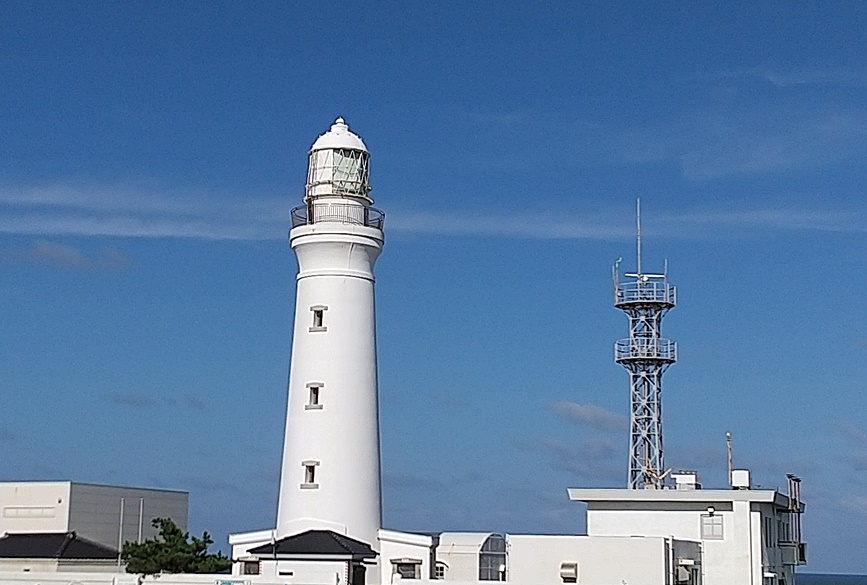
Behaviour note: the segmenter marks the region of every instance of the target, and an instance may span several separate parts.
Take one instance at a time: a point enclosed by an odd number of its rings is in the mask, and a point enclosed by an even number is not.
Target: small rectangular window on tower
[[[319,305],[310,307],[312,314],[312,325],[308,328],[309,332],[322,332],[327,330],[327,328],[324,324],[324,313],[327,309],[327,306]]]
[[[316,482],[316,469],[319,464],[319,461],[311,461],[310,460],[301,462],[304,469],[304,482],[300,485],[301,489],[318,489],[319,485]]]
[[[322,409],[322,405],[320,401],[321,395],[321,390],[324,385],[320,382],[312,382],[307,384],[308,392],[308,397],[307,402],[305,405],[305,410],[317,410]]]

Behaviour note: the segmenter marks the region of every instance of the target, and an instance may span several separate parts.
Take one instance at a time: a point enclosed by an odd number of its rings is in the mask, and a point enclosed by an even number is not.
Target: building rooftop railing
[[[619,363],[623,362],[640,361],[658,361],[668,363],[672,363],[676,361],[677,357],[677,345],[675,341],[667,339],[650,338],[619,339],[615,344],[615,361]]]
[[[323,223],[335,223],[347,225],[357,225],[369,227],[380,230],[384,230],[385,213],[379,209],[353,203],[325,202],[315,203],[311,206],[299,206],[292,209],[291,214],[292,227]]]
[[[619,308],[624,305],[635,304],[655,304],[664,305],[670,308],[676,305],[676,287],[664,280],[651,280],[645,281],[637,280],[635,281],[618,283],[615,289],[615,306]]]

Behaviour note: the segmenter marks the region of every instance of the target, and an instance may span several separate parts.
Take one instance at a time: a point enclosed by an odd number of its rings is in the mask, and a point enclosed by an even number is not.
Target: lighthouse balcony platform
[[[385,221],[385,213],[378,209],[356,203],[328,202],[317,202],[311,205],[299,206],[291,210],[292,228],[306,225],[328,223],[363,226],[383,230]]]
[[[656,361],[666,363],[674,363],[677,358],[677,344],[674,340],[655,338],[634,338],[618,340],[614,345],[615,362],[622,363],[648,361]]]
[[[618,283],[615,288],[615,296],[614,303],[616,308],[627,308],[631,306],[652,305],[667,309],[674,307],[676,303],[676,287],[666,281],[651,280],[647,281],[636,280],[632,282]]]

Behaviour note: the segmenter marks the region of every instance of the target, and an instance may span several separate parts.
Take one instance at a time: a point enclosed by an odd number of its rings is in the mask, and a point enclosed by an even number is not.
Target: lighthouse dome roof
[[[313,144],[311,148],[311,152],[320,150],[331,149],[343,149],[360,150],[365,152],[369,152],[361,138],[350,130],[342,117],[338,117],[334,123],[327,132],[319,136]]]

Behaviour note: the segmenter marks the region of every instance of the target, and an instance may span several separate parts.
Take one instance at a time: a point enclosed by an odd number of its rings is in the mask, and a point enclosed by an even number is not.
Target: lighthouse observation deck
[[[638,362],[656,362],[664,364],[674,363],[677,358],[677,345],[675,341],[669,339],[653,338],[637,338],[623,339],[616,341],[614,350],[616,363],[624,364]]]
[[[356,203],[326,202],[319,200],[315,204],[295,207],[291,211],[292,228],[305,225],[328,223],[363,226],[377,229],[381,231],[384,230],[385,213],[379,209]]]
[[[653,279],[644,281],[640,279],[635,281],[623,282],[617,282],[615,286],[615,296],[614,303],[617,308],[626,309],[631,306],[644,305],[653,305],[666,310],[672,308],[676,305],[676,287],[665,280],[657,280]]]

